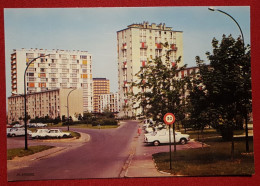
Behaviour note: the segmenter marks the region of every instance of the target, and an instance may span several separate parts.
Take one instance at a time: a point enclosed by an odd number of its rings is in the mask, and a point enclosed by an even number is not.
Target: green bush
[[[95,126],[102,125],[100,126],[105,125],[117,125],[118,124],[117,120],[111,118],[109,119],[99,119],[95,121],[92,122],[92,126]]]

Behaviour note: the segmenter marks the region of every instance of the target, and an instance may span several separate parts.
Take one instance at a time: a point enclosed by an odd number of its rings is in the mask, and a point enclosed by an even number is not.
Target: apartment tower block
[[[129,25],[126,29],[121,30],[117,32],[117,42],[118,64],[118,80],[119,108],[120,110],[119,117],[130,116],[128,117],[135,116],[141,114],[141,109],[133,109],[138,103],[134,105],[128,93],[132,92],[136,94],[141,91],[137,87],[131,88],[130,84],[138,79],[135,74],[139,72],[142,66],[146,65],[147,61],[151,61],[157,57],[161,56],[163,61],[165,58],[166,50],[171,50],[170,58],[170,62],[175,63],[179,56],[182,56],[181,61],[178,66],[183,66],[183,41],[182,37],[183,33],[182,31],[175,31],[170,27],[166,27],[165,24],[161,24],[157,25],[153,23],[150,26],[148,22],[144,22],[141,24],[133,24]],[[168,42],[170,48],[168,49],[163,48],[162,43],[165,43]]]
[[[99,111],[99,107],[100,97],[98,96],[105,94],[109,94],[110,92],[110,81],[108,79],[104,78],[93,78],[93,97],[94,113],[100,112]]]
[[[28,68],[26,74],[26,83],[27,93],[31,93],[40,92],[57,89],[64,89],[68,88],[77,89],[83,89],[83,111],[86,112],[86,111],[93,112],[93,106],[92,99],[93,95],[92,84],[93,83],[92,76],[92,56],[86,51],[53,50],[35,49],[21,49],[19,50],[14,50],[11,56],[11,75],[12,93],[13,95],[24,94],[24,74],[27,64],[36,57],[43,56],[35,60]]]

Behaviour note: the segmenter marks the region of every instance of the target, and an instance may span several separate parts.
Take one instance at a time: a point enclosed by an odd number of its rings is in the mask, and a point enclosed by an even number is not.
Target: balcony
[[[175,51],[177,51],[178,47],[177,49],[176,44],[172,44],[170,47],[170,50]]]
[[[141,44],[140,48],[145,49],[148,47],[146,43],[145,42],[141,42]]]
[[[127,48],[126,42],[125,44],[124,42],[121,48],[121,50],[126,50]]]
[[[125,61],[122,66],[122,69],[127,69],[127,63]]]
[[[162,50],[163,47],[161,43],[156,43],[156,47],[154,47],[158,50]]]
[[[127,88],[128,86],[128,85],[127,81],[124,81],[123,88]]]

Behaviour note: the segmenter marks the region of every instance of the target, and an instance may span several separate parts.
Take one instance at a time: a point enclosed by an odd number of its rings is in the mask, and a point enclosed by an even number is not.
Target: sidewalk
[[[125,169],[120,175],[120,177],[171,177],[172,175],[168,173],[163,172],[159,172],[156,168],[156,166],[152,158],[152,154],[157,153],[157,152],[148,147],[149,148],[144,148],[144,144],[143,142],[144,136],[142,132],[141,136],[136,136],[133,141],[131,147],[131,151],[132,151],[125,165],[124,169]],[[197,148],[201,147],[201,143],[199,143],[194,146],[194,143],[193,146],[188,148]],[[236,135],[233,137],[244,137],[244,135]],[[250,130],[249,135],[249,136],[253,136],[253,132],[251,131]],[[180,147],[180,151],[183,146],[178,146],[179,149]],[[194,141],[190,141],[191,144]]]
[[[133,144],[133,153],[131,154],[130,155],[128,160],[127,163],[128,164],[124,174],[124,177],[168,177],[172,175],[166,173],[162,173],[157,170],[153,160],[152,157],[152,153],[145,150],[144,151],[143,144],[144,146],[143,142],[144,136],[143,134],[140,136],[135,137],[132,146]]]

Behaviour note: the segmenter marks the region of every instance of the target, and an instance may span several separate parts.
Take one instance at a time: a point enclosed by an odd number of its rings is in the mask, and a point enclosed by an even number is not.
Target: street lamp
[[[73,89],[68,93],[67,98],[67,120],[68,126],[67,124],[67,129],[69,132],[69,95],[70,95],[72,91],[77,90],[75,89],[77,88]]]
[[[31,63],[32,63],[37,59],[43,57],[49,56],[50,54],[46,55],[40,55],[40,56],[33,59],[27,64],[24,74],[24,108],[25,116],[24,114],[25,118],[24,116],[25,133],[25,150],[28,150],[27,135],[27,118],[26,103],[26,72]]]
[[[237,21],[229,14],[219,9],[215,9],[214,7],[209,7],[208,10],[213,11],[217,11],[222,13],[228,16],[235,22],[238,27],[240,31],[243,43],[243,49],[245,49],[244,45],[245,45],[243,33],[241,28]]]
[[[221,10],[217,9],[216,9],[213,7],[212,7],[207,8],[211,11],[217,11],[222,13],[228,16],[235,22],[238,27],[240,31],[243,43],[243,52],[245,52],[245,45],[243,33],[241,28],[237,21],[230,15],[227,13]],[[246,136],[246,151],[249,152],[248,136],[248,117],[246,112],[245,120],[246,124],[245,128]]]

